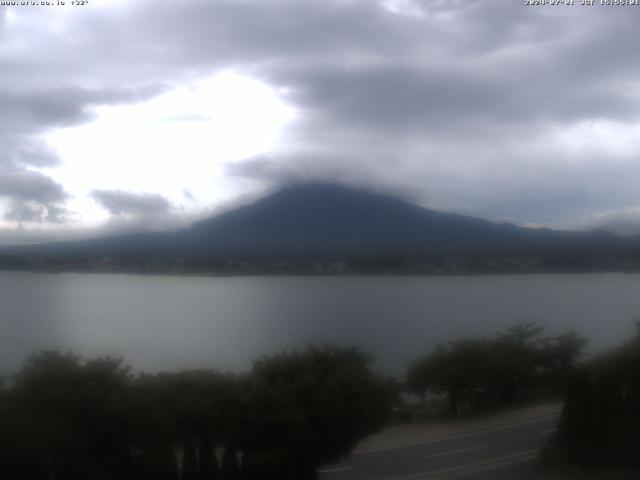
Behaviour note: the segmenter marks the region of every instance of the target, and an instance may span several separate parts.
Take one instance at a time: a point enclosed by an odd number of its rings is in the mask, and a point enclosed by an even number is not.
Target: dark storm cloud
[[[69,222],[72,216],[71,212],[64,208],[49,204],[45,205],[34,202],[22,201],[12,201],[8,206],[4,215],[5,220],[17,222],[20,224],[25,223],[34,223],[65,224]]]
[[[385,12],[376,1],[351,1],[329,0],[322,2],[311,0],[231,1],[205,2],[198,0],[187,0],[178,4],[163,2],[150,13],[148,3],[140,2],[137,13],[149,19],[143,24],[137,25],[128,32],[139,41],[137,48],[142,48],[142,40],[165,37],[165,44],[148,49],[149,55],[160,54],[173,60],[210,66],[216,62],[229,65],[251,62],[286,62],[313,58],[318,61],[325,55],[329,57],[376,51],[380,54],[394,54],[406,49],[407,42],[420,26],[417,22],[410,28]],[[188,25],[188,28],[176,29],[176,25]]]
[[[4,217],[7,220],[19,222],[34,222],[41,223],[45,212],[44,206],[39,205],[35,205],[24,202],[15,201],[10,204]]]
[[[633,52],[640,38],[636,25],[628,20],[628,15],[618,14],[609,22],[598,21],[599,14],[612,18],[611,12],[590,13],[576,9],[577,17],[529,11],[514,2],[468,2],[466,8],[454,2],[448,10],[454,30],[446,31],[441,22],[422,19],[423,27],[429,33],[430,27],[443,28],[437,44],[440,53],[433,53],[429,43],[434,33],[415,34],[406,53],[368,62],[347,62],[338,55],[333,59],[301,64],[282,64],[270,70],[271,80],[291,88],[291,101],[304,109],[310,118],[310,127],[386,132],[394,135],[459,134],[462,127],[466,138],[478,135],[499,137],[500,130],[488,131],[487,125],[540,128],[540,122],[569,122],[588,119],[608,119],[626,122],[636,122],[640,116],[640,97],[634,89],[635,78],[640,71],[640,62]],[[425,2],[434,9],[445,10],[444,4]],[[501,141],[509,142],[509,138],[502,135]]]
[[[0,172],[0,197],[3,197],[20,201],[33,201],[45,205],[64,201],[69,197],[62,185],[57,183],[49,177],[39,172],[21,169],[6,169]]]
[[[67,200],[68,196],[62,185],[42,173],[9,165],[5,165],[0,173],[0,198],[10,201],[2,216],[4,220],[20,223],[52,223],[57,224],[66,223],[70,216],[69,212],[61,205]]]
[[[46,214],[43,218],[43,221],[50,223],[64,224],[69,222],[74,216],[74,213],[69,210],[65,208],[54,205],[48,205],[46,210]]]
[[[113,215],[133,215],[137,216],[167,214],[172,206],[169,201],[161,195],[157,194],[127,192],[119,190],[94,190],[91,194],[92,198],[100,205]]]
[[[640,96],[632,97],[623,89],[617,89],[611,84],[607,88],[577,85],[565,90],[553,86],[568,81],[553,75],[545,79],[535,79],[523,72],[474,74],[469,70],[424,69],[403,65],[392,65],[352,69],[331,67],[282,75],[292,84],[295,93],[290,96],[294,103],[306,109],[323,124],[368,130],[374,129],[394,134],[447,133],[459,136],[461,127],[467,129],[469,134],[486,133],[486,125],[535,125],[539,122],[570,122],[583,119],[605,118],[623,121],[634,121],[640,119]]]
[[[7,88],[0,91],[0,128],[3,134],[12,133],[25,134],[59,127],[68,126],[89,120],[93,114],[89,107],[98,105],[128,103],[132,103],[143,100],[161,91],[161,87],[146,87],[135,89],[110,88],[106,89],[89,89],[71,86],[55,88],[28,90],[14,90]]]
[[[375,1],[327,1],[292,0],[206,2],[191,0],[183,2],[140,2],[122,15],[95,17],[78,27],[87,41],[77,49],[83,62],[80,75],[119,55],[124,76],[140,82],[145,75],[165,68],[165,74],[178,61],[210,71],[228,66],[249,69],[301,93],[290,98],[316,113],[347,122],[358,119],[364,127],[377,122],[386,126],[437,123],[437,118],[494,117],[495,121],[535,117],[570,118],[582,115],[628,115],[638,102],[625,96],[624,89],[610,88],[621,68],[600,69],[598,84],[582,75],[595,63],[585,63],[583,44],[609,51],[594,62],[619,66],[624,59],[626,74],[630,69],[628,54],[633,43],[605,35],[613,22],[598,22],[599,13],[579,18],[524,8],[519,4],[497,0],[481,2],[435,1],[416,2],[425,17],[389,14]],[[64,93],[33,96],[37,108],[25,109],[37,117],[45,118],[53,112],[73,122],[80,115],[73,103],[84,105],[88,100],[81,89],[72,104],[54,99],[65,97]],[[637,36],[627,16],[617,15],[616,28],[622,19],[622,33]],[[595,38],[576,30],[576,20],[583,21],[583,30],[603,34]]]

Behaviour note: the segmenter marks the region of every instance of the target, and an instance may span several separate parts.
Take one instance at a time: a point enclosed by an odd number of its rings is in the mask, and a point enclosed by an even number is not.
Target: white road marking
[[[426,459],[439,457],[457,454],[481,449],[489,447],[487,446],[489,445],[486,444],[473,447],[445,452],[429,455],[424,456]]]
[[[337,468],[318,470],[317,472],[321,474],[333,473],[342,472],[348,471],[352,469],[352,467],[340,467],[342,468]]]
[[[419,473],[403,476],[390,478],[385,480],[406,480],[423,477],[437,475],[437,474],[448,473],[470,469],[475,467],[484,466],[491,464],[500,464],[496,466],[502,466],[505,461],[514,460],[505,464],[508,465],[530,460],[534,458],[539,452],[539,450],[535,449],[525,451],[510,455],[473,463],[459,466]]]
[[[560,414],[548,416],[539,418],[508,425],[501,426],[474,432],[464,434],[460,434],[442,437],[430,440],[408,444],[400,445],[389,447],[364,450],[352,452],[352,455],[360,455],[407,448],[431,444],[446,441],[455,440],[463,438],[467,438],[493,432],[506,430],[526,425],[545,421],[560,417]]]
[[[553,428],[553,429],[546,430],[542,432],[541,431],[541,435],[545,435],[553,433],[557,431],[557,428]]]

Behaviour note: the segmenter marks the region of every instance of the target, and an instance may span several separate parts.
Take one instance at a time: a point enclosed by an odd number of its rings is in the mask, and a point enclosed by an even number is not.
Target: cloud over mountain
[[[170,208],[170,204],[168,200],[161,195],[157,194],[128,192],[117,190],[113,191],[99,190],[94,190],[91,194],[92,198],[112,215],[154,215],[167,213]]]

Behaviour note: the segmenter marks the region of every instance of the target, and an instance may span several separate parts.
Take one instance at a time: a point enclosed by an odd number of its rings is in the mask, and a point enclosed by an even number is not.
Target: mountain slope
[[[315,184],[288,188],[250,205],[195,225],[186,235],[195,250],[247,255],[313,256],[320,255],[400,256],[433,255],[553,255],[605,252],[612,253],[627,245],[624,240],[605,232],[567,232],[544,229],[527,229],[508,224],[499,224],[471,217],[433,211],[399,199],[334,185]]]
[[[390,256],[399,257],[456,255],[469,256],[616,255],[628,248],[632,242],[604,232],[567,232],[544,229],[527,229],[508,224],[498,224],[475,218],[429,210],[396,198],[330,184],[311,184],[286,188],[254,203],[195,224],[191,228],[169,233],[150,233],[18,248],[19,253],[87,256],[128,255],[244,257],[251,258],[298,257]]]

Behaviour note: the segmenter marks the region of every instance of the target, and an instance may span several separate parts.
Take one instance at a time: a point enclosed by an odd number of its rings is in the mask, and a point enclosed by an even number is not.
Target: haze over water
[[[249,368],[253,359],[282,349],[300,348],[310,343],[334,343],[360,346],[378,356],[374,367],[382,373],[401,375],[409,362],[432,348],[436,343],[468,336],[491,335],[517,322],[536,322],[546,325],[551,335],[573,329],[588,338],[591,352],[615,345],[634,332],[633,320],[640,317],[640,276],[619,274],[465,276],[438,277],[202,277],[12,273],[0,271],[0,372],[7,373],[18,368],[25,356],[45,348],[70,349],[84,355],[114,354],[123,356],[134,368],[149,371],[207,367],[239,371]]]

